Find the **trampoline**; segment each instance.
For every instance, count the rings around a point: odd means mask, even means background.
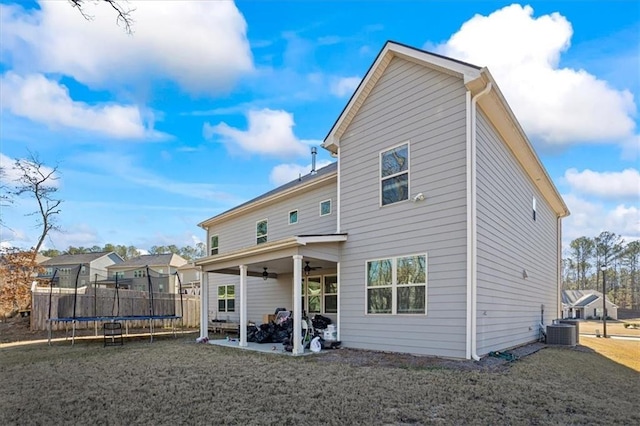
[[[59,272],[56,268],[50,282],[49,301],[47,321],[48,335],[48,342],[51,346],[52,324],[64,324],[67,331],[70,323],[72,331],[71,344],[75,343],[77,324],[93,322],[97,333],[99,323],[124,323],[127,336],[130,324],[148,324],[151,343],[153,340],[155,323],[161,322],[163,327],[168,320],[175,338],[176,334],[176,321],[181,320],[183,313],[182,283],[178,274],[165,275],[158,273],[146,266],[142,275],[134,278],[123,278],[116,274],[113,279],[98,280],[97,275],[92,286],[84,287],[84,293],[79,293],[78,281],[81,265],[74,268],[68,268],[65,272],[70,275],[75,274],[73,293],[58,296],[55,304],[53,300],[53,289]],[[175,275],[176,291],[170,292],[169,277]]]

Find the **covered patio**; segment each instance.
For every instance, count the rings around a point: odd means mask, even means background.
[[[261,244],[227,253],[210,256],[199,260],[195,264],[202,267],[201,316],[201,337],[208,336],[210,273],[234,276],[239,279],[239,290],[236,295],[236,304],[239,308],[240,335],[237,342],[228,341],[230,347],[248,348],[251,343],[247,341],[248,309],[248,295],[261,281],[255,280],[273,280],[290,285],[290,295],[293,307],[293,336],[302,336],[303,309],[302,304],[303,295],[301,284],[311,269],[335,270],[338,282],[337,305],[339,308],[340,244],[348,239],[346,234],[325,234],[321,235],[301,235]],[[302,342],[299,338],[293,340],[292,355],[300,355],[304,353]],[[275,344],[263,344],[265,352],[278,351],[271,349]],[[339,340],[339,322],[340,312],[337,308],[337,331]],[[228,345],[224,342],[219,342],[223,347]]]

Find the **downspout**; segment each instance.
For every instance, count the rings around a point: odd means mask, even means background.
[[[337,234],[341,233],[341,190],[340,186],[341,180],[341,163],[339,153],[339,148],[336,154],[337,160],[337,179],[336,214],[336,232]]]
[[[484,89],[471,98],[470,90],[466,92],[467,119],[466,163],[467,173],[467,347],[466,356],[479,362],[480,358],[477,354],[477,231],[477,202],[476,147],[477,121],[476,123],[477,103],[478,99],[488,93],[493,86],[488,82]]]
[[[561,290],[562,284],[562,217],[558,215],[557,220],[557,295],[556,314],[556,318],[562,318]]]

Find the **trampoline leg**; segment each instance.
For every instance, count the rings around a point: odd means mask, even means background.
[[[52,335],[51,328],[52,330],[51,322],[49,319],[48,324],[48,345],[51,346],[51,339]]]
[[[75,338],[76,322],[74,319],[72,322],[72,346],[73,346],[75,342]]]

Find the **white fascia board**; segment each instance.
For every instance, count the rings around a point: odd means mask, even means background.
[[[237,250],[227,253],[210,256],[200,259],[195,262],[196,265],[201,266],[217,263],[234,259],[237,259],[263,253],[286,248],[295,247],[300,245],[295,237],[262,244]]]
[[[315,243],[321,243],[342,242],[347,241],[347,234],[340,234],[338,235],[330,235],[308,236],[304,236],[296,237],[298,244],[305,245]]]

